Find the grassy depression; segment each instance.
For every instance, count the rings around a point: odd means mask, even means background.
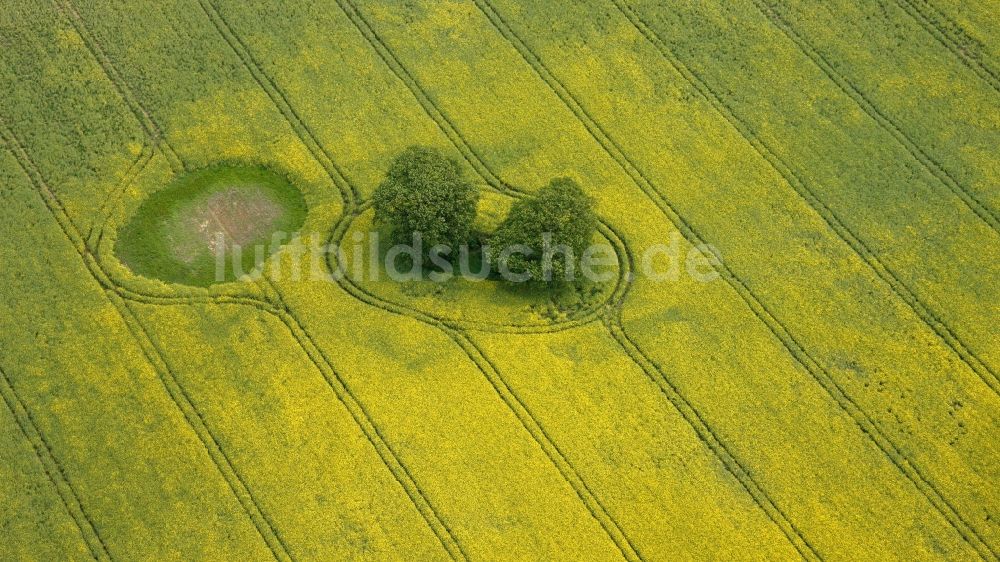
[[[115,248],[117,257],[136,274],[169,282],[199,286],[238,279],[241,275],[249,273],[277,248],[272,242],[275,233],[292,233],[302,225],[308,210],[300,191],[285,177],[264,167],[244,166],[220,166],[195,171],[184,175],[143,202],[119,235]]]

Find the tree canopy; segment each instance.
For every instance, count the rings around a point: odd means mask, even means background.
[[[532,281],[546,283],[562,283],[572,279],[581,256],[592,240],[597,228],[598,220],[593,208],[593,201],[574,180],[567,178],[555,178],[533,196],[516,202],[490,241],[490,258],[501,273],[508,271],[520,280],[527,280],[526,274]]]
[[[478,190],[464,177],[458,163],[432,148],[413,146],[400,153],[392,162],[384,180],[376,189],[373,196],[376,224],[389,227],[395,243],[411,243],[416,232],[422,237],[422,251],[426,257],[433,246],[441,244],[455,249],[468,241],[479,198]]]

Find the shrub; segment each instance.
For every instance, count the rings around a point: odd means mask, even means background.
[[[580,257],[591,242],[599,222],[593,209],[593,200],[570,178],[556,178],[532,197],[516,201],[490,241],[490,256],[492,262],[501,273],[508,271],[514,274],[513,281],[526,280],[548,284],[561,284],[571,279],[576,271]]]
[[[373,198],[376,224],[390,228],[393,242],[407,244],[412,242],[414,233],[419,233],[422,238],[421,252],[426,257],[433,246],[443,244],[457,250],[458,246],[467,242],[475,216],[479,194],[473,185],[464,178],[458,164],[435,149],[415,146],[406,149],[394,159],[383,182],[376,188]]]

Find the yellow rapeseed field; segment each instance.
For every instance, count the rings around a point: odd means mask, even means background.
[[[947,0],[835,1],[465,0],[128,0],[11,0],[0,12],[0,560],[884,560],[998,560],[1000,541],[1000,18],[990,3]],[[478,224],[493,228],[512,205],[559,177],[571,177],[592,197],[600,223],[595,239],[611,253],[607,280],[571,297],[511,287],[498,280],[433,282],[367,278],[362,269],[381,257],[365,244],[374,224],[371,197],[395,156],[412,145],[433,147],[452,158],[481,193]],[[131,222],[153,193],[162,199],[192,171],[246,165],[275,171],[301,192],[309,213],[256,272],[239,280],[194,286],[138,275],[120,255],[122,236],[142,236]],[[675,263],[680,273],[664,281],[647,273]]]

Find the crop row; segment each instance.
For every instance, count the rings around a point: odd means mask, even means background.
[[[620,0],[612,0],[623,14],[661,54],[680,75],[709,101],[721,116],[730,123],[764,160],[783,177],[786,181],[848,246],[869,265],[873,272],[889,286],[890,290],[911,308],[938,336],[951,349],[995,392],[1000,392],[1000,382],[995,374],[927,304],[920,299],[879,256],[822,201],[795,170],[752,130],[698,74],[676,57],[662,38],[636,11]]]
[[[720,274],[743,299],[759,319],[766,324],[797,360],[827,392],[840,407],[854,419],[861,431],[871,438],[879,448],[969,543],[983,553],[991,553],[991,548],[937,488],[872,419],[844,390],[822,366],[798,341],[787,328],[760,300],[743,280],[722,262],[718,266]],[[518,51],[524,59],[583,124],[592,136],[687,238],[694,244],[704,244],[704,239],[692,225],[682,217],[650,179],[624,152],[619,145],[552,73],[526,43],[520,39],[487,0],[476,0],[477,5],[495,27]]]
[[[103,288],[132,335],[159,376],[163,386],[200,440],[203,446],[277,559],[289,559],[287,548],[260,507],[240,474],[232,465],[215,437],[205,423],[202,414],[180,386],[175,375],[151,340],[148,333],[100,267],[87,245],[78,227],[74,223],[36,165],[4,121],[0,121],[0,134],[9,144],[24,174],[29,178],[59,226],[63,234],[76,250],[92,277]]]
[[[70,481],[62,464],[54,454],[52,448],[44,434],[39,429],[27,405],[18,394],[7,374],[0,367],[0,395],[14,418],[19,430],[29,442],[50,483],[57,493],[63,506],[74,522],[87,546],[95,560],[110,560],[111,556],[106,543],[81,501],[78,493]]]
[[[984,58],[973,41],[955,20],[935,6],[929,0],[896,0],[898,4],[935,38],[939,43],[955,55],[964,65],[975,73],[1000,94],[1000,76]]]

